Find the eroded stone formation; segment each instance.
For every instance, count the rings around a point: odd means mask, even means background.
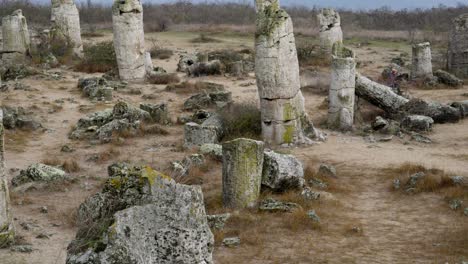
[[[468,14],[463,14],[456,18],[453,23],[453,28],[450,35],[448,54],[448,69],[460,78],[468,78]]]
[[[3,17],[2,22],[3,50],[3,54],[2,58],[5,62],[10,63],[24,63],[30,55],[30,36],[26,19],[23,15],[21,10],[16,10],[11,15]]]
[[[147,61],[145,51],[143,17],[143,8],[140,0],[115,0],[112,13],[114,38],[114,45],[119,71],[119,75],[122,80],[141,80],[145,78],[146,74],[146,66],[145,62]]]
[[[260,194],[262,178],[262,173],[264,158],[264,142],[240,138],[223,144],[222,148],[223,154],[223,205],[230,208],[243,208],[255,206]]]
[[[355,90],[356,74],[356,64],[353,51],[346,48],[341,44],[339,43],[334,45],[334,49],[332,59],[332,65],[331,82],[329,92],[328,126],[333,129],[348,130],[353,127],[354,119]]]
[[[341,19],[339,13],[333,9],[325,8],[320,11],[317,16],[319,24],[319,33],[320,45],[321,49],[325,52],[330,53],[334,44],[338,42],[342,42],[343,38],[343,35],[341,27]]]
[[[415,80],[418,79],[423,79],[433,78],[432,62],[431,47],[429,41],[424,43],[416,44],[412,46],[412,62],[411,75],[411,79]]]
[[[79,12],[73,0],[52,0],[51,20],[52,24],[52,33],[58,37],[62,37],[73,47],[73,51],[76,56],[82,57],[83,47],[81,36],[80,21],[79,16]]]
[[[7,181],[5,168],[4,143],[4,137],[3,116],[3,112],[0,108],[0,248],[10,245],[13,242],[15,234],[10,208],[9,194]]]
[[[256,0],[257,12],[256,31],[256,53],[255,70],[261,106],[262,118],[262,133],[264,141],[268,144],[279,145],[283,144],[306,143],[309,137],[320,138],[319,132],[315,130],[308,118],[304,106],[304,98],[300,89],[299,67],[292,22],[291,18],[284,10],[280,9],[278,0]]]

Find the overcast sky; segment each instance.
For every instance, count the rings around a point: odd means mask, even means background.
[[[375,9],[383,6],[387,6],[393,9],[412,8],[429,8],[443,4],[449,6],[454,6],[458,3],[468,3],[468,0],[279,0],[284,5],[300,5],[313,6],[343,8],[362,9]],[[143,0],[144,3],[152,3],[173,2],[177,0]],[[104,3],[108,4],[113,2],[113,0],[90,0],[95,3]],[[240,0],[218,0],[216,1],[235,2],[252,2],[254,1]],[[34,2],[49,3],[51,0],[31,0]],[[192,0],[191,2],[197,3],[198,2],[204,2],[207,0]],[[74,0],[78,2],[87,0]]]

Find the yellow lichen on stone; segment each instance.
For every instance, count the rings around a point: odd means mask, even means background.
[[[172,180],[172,178],[162,173],[155,170],[148,166],[146,166],[143,172],[141,177],[144,179],[147,179],[150,185],[153,185],[158,177],[162,179],[168,180]]]

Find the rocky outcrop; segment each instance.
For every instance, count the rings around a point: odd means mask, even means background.
[[[434,75],[438,78],[438,82],[444,84],[448,86],[454,87],[458,87],[463,86],[464,82],[460,79],[453,75],[445,71],[439,69],[435,73],[434,71]]]
[[[292,22],[291,18],[284,10],[280,9],[278,0],[256,0],[257,13],[256,26],[256,37],[255,44],[256,48],[255,71],[261,104],[262,120],[262,135],[265,143],[274,145],[304,143],[309,143],[309,137],[323,139],[321,134],[313,126],[306,114],[304,106],[304,99],[300,90],[300,84],[299,67]]]
[[[81,33],[79,13],[77,8],[73,0],[52,0],[51,18],[52,26],[51,34],[59,37],[63,37],[73,49],[74,54],[79,57],[83,57],[83,46],[81,37]],[[52,37],[53,41],[54,37]]]
[[[468,78],[468,56],[466,55],[468,50],[468,14],[462,14],[453,20],[453,25],[452,29],[450,33],[448,51],[447,65],[450,72],[454,73],[457,77],[462,78]]]
[[[93,100],[102,101],[111,101],[113,97],[113,88],[108,86],[107,82],[104,78],[98,77],[93,77],[91,78],[80,78],[78,81],[78,87],[86,97],[88,97]]]
[[[268,151],[264,153],[264,158],[262,178],[262,185],[276,191],[285,191],[290,189],[294,189],[301,188],[304,184],[304,172],[303,167],[300,161],[295,157],[291,155],[280,154],[273,151]]]
[[[13,14],[8,16],[4,16],[2,20],[2,38],[3,46],[2,57],[3,61],[9,64],[19,64],[27,62],[28,58],[30,58],[31,52],[31,47],[30,36],[26,19],[23,15],[21,10],[17,10],[12,13]]]
[[[195,263],[213,264],[212,256],[214,241],[213,236],[209,228],[205,211],[201,187],[178,184],[168,177],[148,167],[133,166],[126,164],[114,164],[109,167],[109,178],[106,182],[102,191],[90,197],[78,209],[78,221],[80,225],[75,239],[68,248],[67,264],[89,263],[96,264],[113,264],[132,263],[136,264],[159,263],[167,264],[174,263],[188,264]]]
[[[411,79],[414,80],[418,79],[422,80],[429,79],[433,78],[432,62],[432,58],[431,49],[430,43],[426,42],[424,43],[414,44],[412,48],[412,58]]]
[[[3,112],[0,108],[0,248],[8,246],[14,241],[15,234],[15,230],[12,217],[10,205],[10,201],[8,185],[5,165],[4,138],[3,116]]]
[[[339,43],[343,41],[343,35],[341,27],[341,19],[339,13],[333,9],[325,8],[326,9],[321,9],[317,16],[318,21],[319,25],[319,32],[320,46],[323,52],[331,53],[333,45],[338,42]]]
[[[3,124],[6,129],[16,129],[16,128],[24,130],[36,130],[42,127],[41,123],[36,120],[32,115],[32,114],[22,107],[14,107],[4,106],[0,107],[3,111]]]
[[[436,102],[423,100],[424,99],[412,99],[401,108],[400,111],[407,114],[416,115],[426,116],[431,117],[434,121],[434,123],[455,123],[461,120],[461,115],[460,110],[454,107]]]
[[[406,130],[408,131],[423,132],[428,132],[432,130],[432,127],[434,123],[434,120],[430,117],[418,115],[409,115],[404,118],[401,122],[401,127]]]
[[[264,142],[241,138],[227,142],[222,145],[223,151],[223,203],[225,207],[234,208],[243,208],[255,206],[260,193],[262,178],[262,173],[264,158]]]
[[[21,170],[19,175],[13,178],[11,182],[13,186],[18,186],[25,183],[32,182],[50,182],[59,180],[63,180],[67,178],[66,172],[58,168],[39,163],[30,165],[26,170]]]
[[[124,0],[122,1],[115,1],[112,9],[112,13],[114,40],[114,46],[121,80],[141,80],[145,78],[146,74],[146,54],[144,37],[143,14],[143,8],[140,0]]]

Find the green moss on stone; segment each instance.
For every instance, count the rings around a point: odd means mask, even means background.
[[[285,131],[283,135],[283,143],[291,144],[294,143],[294,139],[295,127],[292,125],[289,125],[285,126]]]

